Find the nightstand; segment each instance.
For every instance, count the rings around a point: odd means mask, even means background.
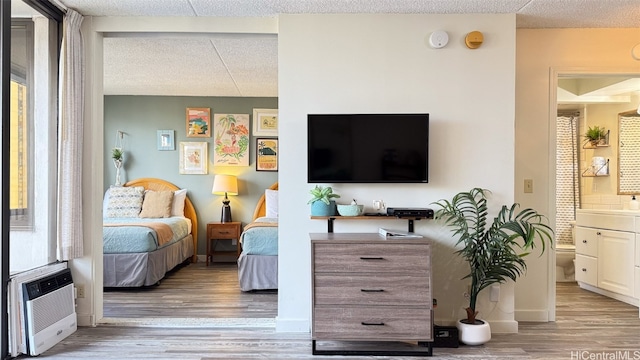
[[[213,262],[213,255],[235,255],[236,259],[239,257],[241,250],[240,238],[241,230],[241,222],[227,222],[223,223],[219,222],[209,222],[207,225],[206,254],[206,266],[208,266],[210,261]],[[235,251],[216,251],[216,245],[219,240],[237,240],[237,246]]]

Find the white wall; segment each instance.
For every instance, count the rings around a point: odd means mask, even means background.
[[[640,62],[631,58],[631,49],[640,42],[640,29],[519,29],[517,33],[517,53],[515,142],[515,193],[516,201],[527,207],[532,207],[546,214],[554,214],[554,175],[555,122],[549,122],[556,112],[553,78],[555,73],[576,74],[605,73],[640,74]],[[529,257],[527,275],[516,283],[516,320],[546,321],[555,319],[555,311],[551,305],[554,295],[554,269],[551,269],[553,252],[543,257]],[[523,179],[534,179],[534,193],[523,194]],[[547,289],[543,287],[545,283],[551,284]]]
[[[357,198],[363,204],[370,205],[373,199],[384,199],[388,206],[428,206],[432,202],[476,186],[493,190],[495,202],[510,204],[513,200],[514,162],[515,15],[477,15],[281,15],[279,19],[280,209],[279,307],[277,323],[278,331],[309,331],[310,309],[310,250],[308,232],[326,232],[326,222],[309,220],[308,192],[312,187],[306,180],[306,116],[310,113],[430,112],[430,159],[428,184],[383,185],[377,184],[330,184],[345,199]],[[415,230],[434,240],[433,264],[434,295],[439,301],[435,316],[438,323],[453,322],[462,316],[466,301],[462,296],[465,286],[461,280],[465,266],[453,253],[451,235],[438,225],[428,221],[418,221]],[[517,325],[513,320],[513,286],[508,284],[503,287],[501,304],[486,304],[481,299],[480,316],[491,321],[495,332],[517,332]],[[374,221],[343,222],[336,222],[335,231],[376,231],[380,224]],[[450,43],[443,49],[431,49],[428,45],[428,35],[439,28],[449,33]],[[476,51],[464,46],[464,34],[478,29],[485,34],[485,43]],[[384,226],[406,230],[406,222],[386,222]]]

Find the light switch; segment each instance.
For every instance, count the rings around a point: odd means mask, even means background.
[[[533,193],[533,180],[531,179],[525,179],[524,182],[524,193]]]

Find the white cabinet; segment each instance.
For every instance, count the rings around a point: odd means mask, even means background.
[[[598,286],[598,238],[600,233],[599,229],[590,228],[577,225],[576,230],[575,246],[576,250],[575,271],[575,275],[576,281],[588,284],[594,286]]]
[[[577,211],[575,244],[576,250],[576,268],[575,277],[581,287],[637,306],[640,289],[640,213],[627,211],[605,210],[581,210]]]
[[[600,231],[598,253],[598,287],[617,293],[630,296],[635,296],[634,271],[635,264],[634,263],[635,234],[626,232],[602,230]]]
[[[635,256],[635,296],[636,298],[640,299],[640,234],[636,234]]]

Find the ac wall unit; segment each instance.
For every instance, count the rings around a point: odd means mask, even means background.
[[[65,269],[51,275],[23,284],[25,328],[27,336],[27,346],[30,356],[39,355],[53,346],[77,330],[77,318],[74,301],[74,287],[70,270]]]

